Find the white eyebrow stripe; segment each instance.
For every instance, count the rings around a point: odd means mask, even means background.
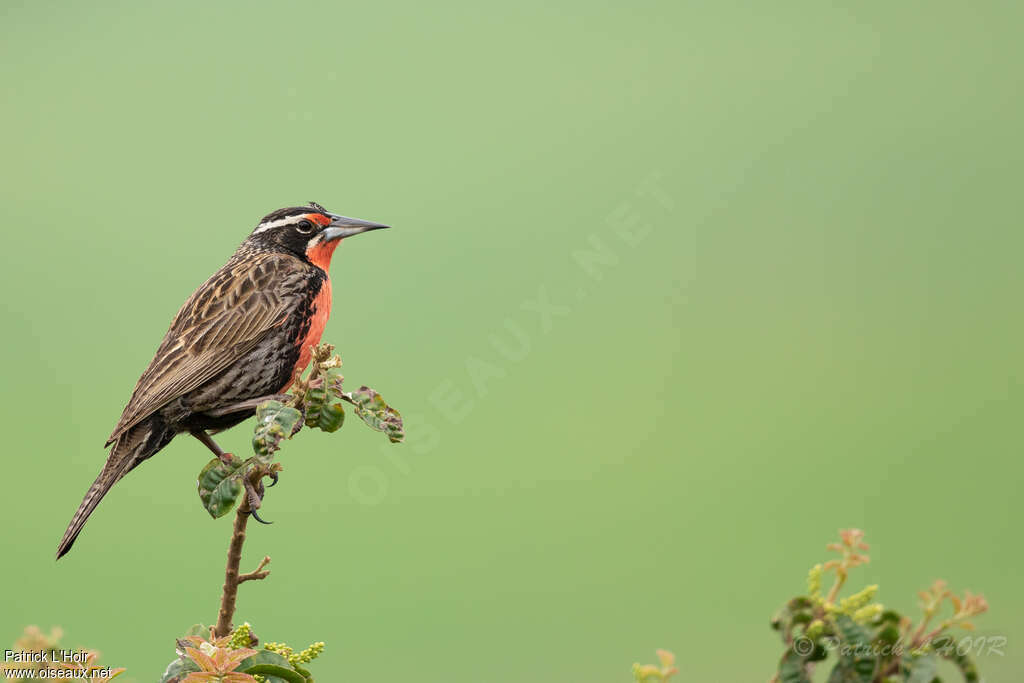
[[[298,214],[296,215],[286,217],[260,225],[252,234],[257,234],[273,228],[283,227],[289,225],[295,224],[305,219],[305,214]]]

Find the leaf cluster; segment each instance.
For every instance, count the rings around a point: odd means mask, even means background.
[[[667,683],[671,677],[679,671],[675,663],[675,655],[669,651],[660,649],[655,651],[659,661],[658,665],[649,664],[645,665],[634,663],[632,671],[634,677],[635,683]]]
[[[288,645],[269,643],[260,648],[249,624],[245,623],[236,628],[230,635],[219,638],[209,637],[210,627],[198,625],[192,627],[187,635],[177,641],[177,658],[170,663],[159,683],[199,683],[221,681],[228,683],[313,683],[312,674],[304,667],[324,650],[323,642],[315,643],[296,655]]]
[[[246,491],[251,508],[258,508],[260,497],[256,492],[261,486],[260,481],[267,476],[274,478],[283,466],[273,460],[283,441],[292,438],[303,426],[331,433],[341,429],[345,420],[344,403],[349,403],[358,417],[371,428],[384,433],[393,444],[404,440],[404,426],[400,413],[385,402],[379,393],[364,385],[352,392],[344,392],[340,357],[334,354],[334,346],[321,344],[313,348],[308,376],[296,378],[289,393],[278,400],[267,400],[256,407],[256,424],[252,441],[254,455],[245,460],[228,453],[223,460],[215,457],[203,467],[197,479],[199,497],[204,508],[213,518],[221,517],[232,510]]]
[[[814,666],[823,665],[833,654],[834,664],[828,679],[829,683],[942,683],[936,673],[939,659],[952,661],[968,683],[980,681],[974,662],[959,650],[953,636],[945,632],[952,627],[973,629],[970,618],[986,611],[988,607],[983,596],[966,593],[962,599],[949,591],[944,582],[938,581],[929,589],[920,593],[923,614],[916,626],[912,619],[872,601],[879,587],[872,585],[846,597],[839,595],[852,568],[870,561],[861,530],[840,530],[841,542],[828,544],[827,549],[838,552],[840,557],[812,567],[807,578],[807,594],[790,599],[773,617],[770,625],[779,633],[786,648],[772,681],[776,683],[811,683]],[[952,607],[952,614],[929,631],[929,626],[947,601]],[[829,593],[822,595],[822,579],[827,572],[834,572],[835,578]]]

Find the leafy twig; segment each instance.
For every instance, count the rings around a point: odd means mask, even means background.
[[[379,393],[365,386],[351,393],[342,390],[343,378],[338,371],[343,363],[330,344],[320,344],[312,349],[310,370],[307,378],[297,377],[289,394],[266,397],[230,407],[236,412],[241,404],[248,408],[255,407],[257,422],[252,440],[254,455],[245,460],[226,455],[210,461],[200,473],[198,480],[199,494],[205,508],[214,518],[224,515],[238,502],[229,548],[220,608],[214,635],[224,637],[231,631],[239,583],[265,578],[270,572],[263,569],[270,560],[267,556],[253,572],[238,574],[248,517],[261,507],[263,492],[262,479],[268,475],[276,481],[281,465],[273,460],[283,441],[292,437],[305,425],[328,432],[337,431],[345,421],[342,401],[351,402],[357,415],[373,429],[384,432],[393,443],[405,439],[401,415],[386,403]]]
[[[810,683],[815,666],[830,657],[830,652],[836,651],[837,659],[829,680],[860,683],[923,682],[937,680],[935,673],[939,657],[954,662],[967,682],[979,680],[971,657],[959,651],[953,636],[943,633],[949,627],[973,628],[970,618],[986,611],[988,606],[983,596],[966,592],[962,600],[947,589],[945,582],[937,581],[927,590],[920,593],[923,616],[916,629],[911,619],[872,601],[878,590],[878,585],[870,585],[851,595],[839,597],[851,569],[869,561],[860,529],[840,530],[841,542],[827,545],[828,550],[838,551],[842,557],[812,567],[807,577],[807,594],[790,599],[772,619],[772,625],[781,635],[785,649],[771,682]],[[953,614],[931,630],[927,630],[947,599],[953,604]],[[826,596],[822,596],[822,578],[826,571],[834,571],[836,578]]]

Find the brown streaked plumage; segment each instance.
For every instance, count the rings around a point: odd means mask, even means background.
[[[154,357],[138,381],[132,395],[106,444],[112,447],[106,463],[74,515],[58,547],[57,558],[68,552],[92,512],[111,487],[131,470],[163,448],[179,433],[190,432],[219,453],[206,431],[223,431],[254,414],[251,400],[285,391],[308,358],[308,347],[317,343],[330,311],[330,281],[327,271],[334,248],[342,238],[387,226],[331,214],[313,202],[310,206],[283,208],[264,217],[228,262],[193,293],[176,315]],[[246,401],[251,405],[231,410]]]

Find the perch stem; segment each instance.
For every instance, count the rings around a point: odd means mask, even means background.
[[[217,637],[228,636],[232,630],[232,622],[236,606],[238,586],[245,581],[266,579],[270,571],[264,568],[271,562],[269,556],[265,556],[254,571],[239,575],[239,568],[243,545],[245,540],[247,523],[252,510],[249,496],[243,495],[236,511],[232,534],[229,546],[220,608],[214,634]],[[254,473],[257,483],[263,475],[261,469]],[[247,479],[246,485],[252,481]]]
[[[239,578],[239,567],[249,513],[248,501],[244,496],[236,512],[232,536],[229,546],[220,609],[218,615],[215,636],[220,637],[229,635],[232,628],[232,621],[235,611]]]

